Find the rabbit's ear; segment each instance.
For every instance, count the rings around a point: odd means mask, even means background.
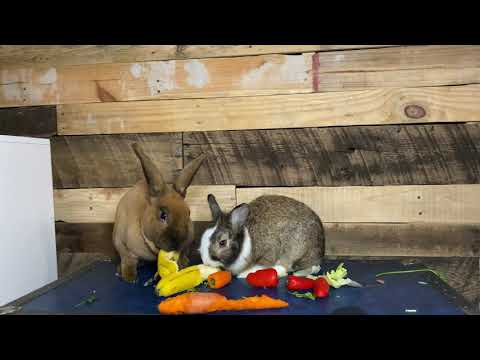
[[[186,191],[192,180],[194,176],[198,170],[203,161],[205,160],[206,156],[205,154],[202,154],[196,158],[186,165],[176,180],[174,186],[175,191],[181,195],[182,197],[186,197]]]
[[[232,211],[230,215],[230,220],[234,233],[237,233],[242,229],[246,222],[249,214],[249,208],[248,204],[244,203],[235,207]]]
[[[207,198],[208,202],[211,212],[213,220],[216,222],[219,217],[221,216],[222,212],[219,205],[216,200],[215,196],[213,194],[209,194]]]
[[[132,147],[137,157],[139,158],[145,178],[147,182],[150,196],[159,196],[165,193],[166,189],[166,185],[160,171],[150,157],[146,155],[142,148],[135,142]]]

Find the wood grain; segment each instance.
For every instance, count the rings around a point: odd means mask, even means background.
[[[468,45],[436,45],[434,46],[421,46],[399,47],[323,53],[318,53],[313,60],[314,88],[318,91],[340,91],[378,87],[411,87],[471,84],[480,82],[480,46]]]
[[[175,134],[137,134],[74,136],[56,136],[51,139],[53,178],[54,188],[85,188],[108,187],[126,187],[133,186],[138,180],[142,179],[143,175],[140,164],[131,147],[132,143],[139,143],[153,160],[161,171],[165,181],[172,182],[182,168],[183,164],[182,155],[182,136],[179,132]]]
[[[410,256],[433,257],[480,257],[480,224],[470,225],[434,224],[362,223],[323,223],[325,232],[325,252],[327,256]],[[199,240],[206,229],[212,226],[212,222],[195,222],[195,238],[199,246]]]
[[[466,85],[468,86],[392,89],[379,89],[344,92],[229,98],[201,99],[186,99],[171,101],[148,101],[134,102],[60,105],[58,109],[58,133],[64,135],[198,131],[321,127],[334,126],[399,124],[442,122],[480,122],[480,85]]]
[[[429,267],[444,274],[448,284],[463,296],[466,300],[470,302],[471,306],[468,310],[472,313],[480,314],[480,257],[464,257],[462,258],[440,259],[423,259],[423,263]]]
[[[395,45],[0,45],[0,65],[35,64],[73,65],[90,64],[136,62],[192,58],[224,57],[269,54],[294,53],[321,51],[386,47]]]
[[[76,224],[61,222],[55,222],[57,252],[84,253],[100,253],[113,258],[118,255],[113,245],[112,235],[113,233],[113,223],[82,223]]]
[[[480,224],[472,225],[432,224],[394,224],[386,223],[382,224],[368,223],[325,223],[326,245],[326,255],[349,256],[415,256],[430,257],[434,256],[445,257],[471,257],[480,256]]]
[[[244,96],[312,92],[311,67],[312,54],[284,55],[268,55],[240,57],[146,62],[61,66],[44,65],[33,67],[16,65],[2,68],[0,72],[0,107],[24,106],[29,105],[113,102],[140,100]]]
[[[395,125],[319,128],[200,132],[185,132],[183,138],[185,163],[202,153],[208,154],[207,158],[194,179],[194,184],[233,184],[239,186],[327,186],[453,184],[480,184],[480,124],[469,124]]]
[[[114,221],[116,209],[119,201],[129,188],[93,188],[89,189],[70,189],[54,190],[55,220],[73,223],[108,223]],[[194,221],[207,221],[211,219],[211,216],[207,201],[207,195],[211,193],[215,195],[220,204],[229,210],[236,204],[235,191],[235,186],[194,186],[190,187],[187,193],[186,201],[190,208],[191,212],[191,219]]]
[[[227,209],[237,203],[248,202],[262,194],[277,194],[289,196],[304,202],[320,215],[323,222],[350,222],[359,223],[368,222],[391,223],[439,223],[472,224],[480,223],[480,196],[479,185],[394,186],[344,187],[260,188],[238,188],[235,195],[234,186],[224,185],[215,185],[211,186],[195,186],[190,189],[187,201],[192,208],[192,220],[209,220],[211,216],[206,199],[209,192],[218,194],[220,205],[224,201]],[[118,201],[127,189],[123,188],[113,189],[74,189],[54,190],[56,220],[79,223],[90,222],[112,222]]]
[[[324,223],[326,239],[326,247],[325,252],[327,256],[393,256],[406,257],[410,256],[433,257],[480,257],[480,225],[417,224],[373,223]],[[117,255],[112,244],[113,223],[97,223],[81,224],[56,222],[57,250],[62,251],[66,249],[72,252],[100,253],[113,257]],[[212,226],[211,221],[194,221],[194,238],[198,246],[202,234],[207,228]]]
[[[476,224],[480,223],[480,185],[452,185],[412,186],[408,185],[396,186],[390,186],[318,187],[237,188],[237,204],[249,202],[261,195],[274,194],[288,196],[303,202],[311,207],[320,217],[325,222],[346,222],[363,223],[367,222],[390,223],[437,223]]]
[[[0,109],[0,135],[22,136],[47,138],[56,134],[57,129],[56,118],[56,108],[53,106],[39,106],[37,107],[25,107]]]

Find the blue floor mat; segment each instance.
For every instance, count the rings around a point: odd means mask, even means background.
[[[407,270],[422,268],[418,265],[404,265],[396,261],[385,260],[355,261],[344,261],[351,278],[366,286],[362,288],[344,287],[331,290],[329,298],[313,300],[298,298],[288,293],[285,287],[285,279],[281,280],[279,287],[275,289],[253,289],[242,279],[235,279],[227,287],[215,291],[233,299],[249,296],[264,294],[287,301],[290,307],[282,309],[235,312],[220,312],[209,315],[243,314],[252,315],[325,315],[339,313],[360,313],[374,315],[463,315],[464,311],[456,304],[449,288],[434,273],[422,272],[382,277],[384,284],[376,282],[375,274],[388,271]],[[144,286],[145,282],[155,274],[155,264],[145,264],[139,268],[139,281],[135,284],[129,284],[122,281],[115,275],[115,265],[110,262],[98,262],[95,266],[22,305],[20,314],[37,313],[68,314],[158,314],[157,305],[163,299],[155,296],[153,285]],[[95,290],[97,300],[90,304],[77,305],[89,295]],[[326,261],[322,268],[322,272],[336,268],[340,261]],[[205,288],[200,287],[200,291],[211,291]]]

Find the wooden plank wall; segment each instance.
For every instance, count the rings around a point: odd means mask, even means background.
[[[131,148],[132,143],[139,141],[158,164],[167,180],[172,181],[185,164],[202,152],[208,155],[196,177],[188,199],[198,236],[210,220],[205,194],[213,192],[226,209],[264,193],[284,193],[307,202],[324,219],[327,236],[327,254],[333,256],[413,256],[445,259],[455,269],[478,275],[480,250],[480,46],[312,45],[288,46],[275,45],[41,46],[9,46],[0,46],[0,134],[51,138],[56,215],[59,247],[70,246],[74,251],[113,254],[110,240],[114,210],[120,196],[142,176],[139,164]],[[479,285],[471,285],[465,293],[472,301],[479,301]]]

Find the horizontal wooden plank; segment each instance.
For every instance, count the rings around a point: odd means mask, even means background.
[[[480,257],[480,224],[470,225],[437,224],[357,223],[324,223],[326,247],[325,252],[327,256],[410,256],[433,257]],[[102,253],[109,256],[116,256],[112,243],[113,223],[70,223],[58,222],[55,224],[57,237],[57,250],[68,249],[72,252]],[[197,247],[204,231],[213,224],[209,221],[194,221],[194,237]]]
[[[372,88],[424,87],[429,86],[473,84],[480,82],[480,46],[470,45],[424,46],[394,47],[324,52],[289,55],[278,54],[200,59],[153,61],[100,64],[68,65],[53,65],[49,63],[34,65],[22,64],[2,65],[0,80],[0,107],[7,107],[35,105],[125,101],[182,98],[248,96],[319,91],[323,92],[367,89]]]
[[[204,99],[186,99],[171,101],[152,101],[108,103],[76,104],[58,106],[58,134],[66,135],[198,131],[257,129],[293,128],[337,126],[444,122],[480,122],[480,85],[466,85],[468,86],[392,89],[379,89],[360,91],[249,97]]]
[[[19,66],[3,67],[0,71],[0,107],[24,106],[28,105],[115,102],[138,100],[242,96],[312,92],[311,63],[312,54],[286,55],[273,55],[251,56],[245,57],[184,60],[86,65],[60,66],[43,65],[34,67]]]
[[[54,190],[55,220],[73,223],[108,223],[114,221],[116,209],[119,201],[129,188],[93,188],[89,189],[70,189]],[[191,210],[191,219],[194,221],[207,221],[211,219],[211,216],[207,201],[207,195],[211,193],[215,195],[221,205],[228,209],[232,208],[236,204],[235,187],[227,185],[225,186],[191,186],[188,191],[186,201]]]
[[[55,222],[57,252],[84,253],[98,253],[103,254],[112,258],[118,256],[114,246],[112,237],[113,231],[113,223],[76,223]]]
[[[51,139],[53,178],[54,188],[85,188],[108,187],[127,187],[132,186],[143,177],[140,163],[130,146],[134,143],[139,143],[153,160],[161,171],[165,181],[172,182],[183,166],[182,151],[182,134],[176,133],[174,134],[137,134],[74,136],[56,136]]]
[[[47,63],[51,65],[72,65],[129,62],[135,62],[192,58],[224,57],[269,54],[293,53],[336,50],[386,47],[395,45],[0,45],[0,65],[35,64]]]
[[[45,138],[55,135],[57,130],[56,115],[56,108],[53,106],[36,106],[34,107],[25,107],[0,109],[0,135],[24,136],[33,137],[40,137]]]
[[[480,224],[470,225],[427,224],[392,224],[386,223],[382,224],[374,223],[325,223],[326,247],[326,255],[349,256],[415,256],[430,257],[434,256],[445,257],[469,257],[480,256]]]
[[[81,253],[65,251],[57,252],[57,271],[59,279],[63,279],[76,273],[81,270],[90,266],[99,261],[110,261],[110,258],[100,253]]]
[[[423,224],[373,223],[323,223],[325,232],[325,255],[330,256],[398,256],[447,257],[469,257],[480,256],[480,225]],[[212,226],[212,222],[195,222],[195,238],[197,243],[207,228]]]
[[[480,82],[480,46],[470,45],[436,45],[434,46],[420,46],[398,47],[337,52],[319,53],[313,59],[314,85],[315,91],[340,91],[378,87],[410,87],[471,84]]]
[[[430,224],[362,223],[324,223],[326,243],[325,254],[329,256],[410,256],[433,257],[480,257],[480,224],[472,225]],[[62,252],[65,248],[72,252],[100,253],[113,257],[117,255],[112,243],[113,223],[81,223],[81,224],[58,222],[55,224],[57,237],[57,250]],[[211,221],[194,221],[194,232],[195,246],[199,246],[200,237],[206,229],[212,226]]]
[[[476,224],[480,223],[480,185],[425,185],[413,186],[406,185],[398,186],[316,187],[237,188],[237,203],[249,202],[261,195],[270,194],[276,194],[292,197],[309,205],[320,217],[325,222],[343,222],[362,223],[366,222],[385,223],[437,223]]]
[[[186,132],[183,137],[185,162],[190,161],[201,153],[208,154],[207,158],[194,179],[194,184],[234,184],[238,186],[338,186],[449,184],[469,184],[480,183],[480,123],[464,124],[421,124],[319,128],[306,129],[221,131],[211,132]]]

